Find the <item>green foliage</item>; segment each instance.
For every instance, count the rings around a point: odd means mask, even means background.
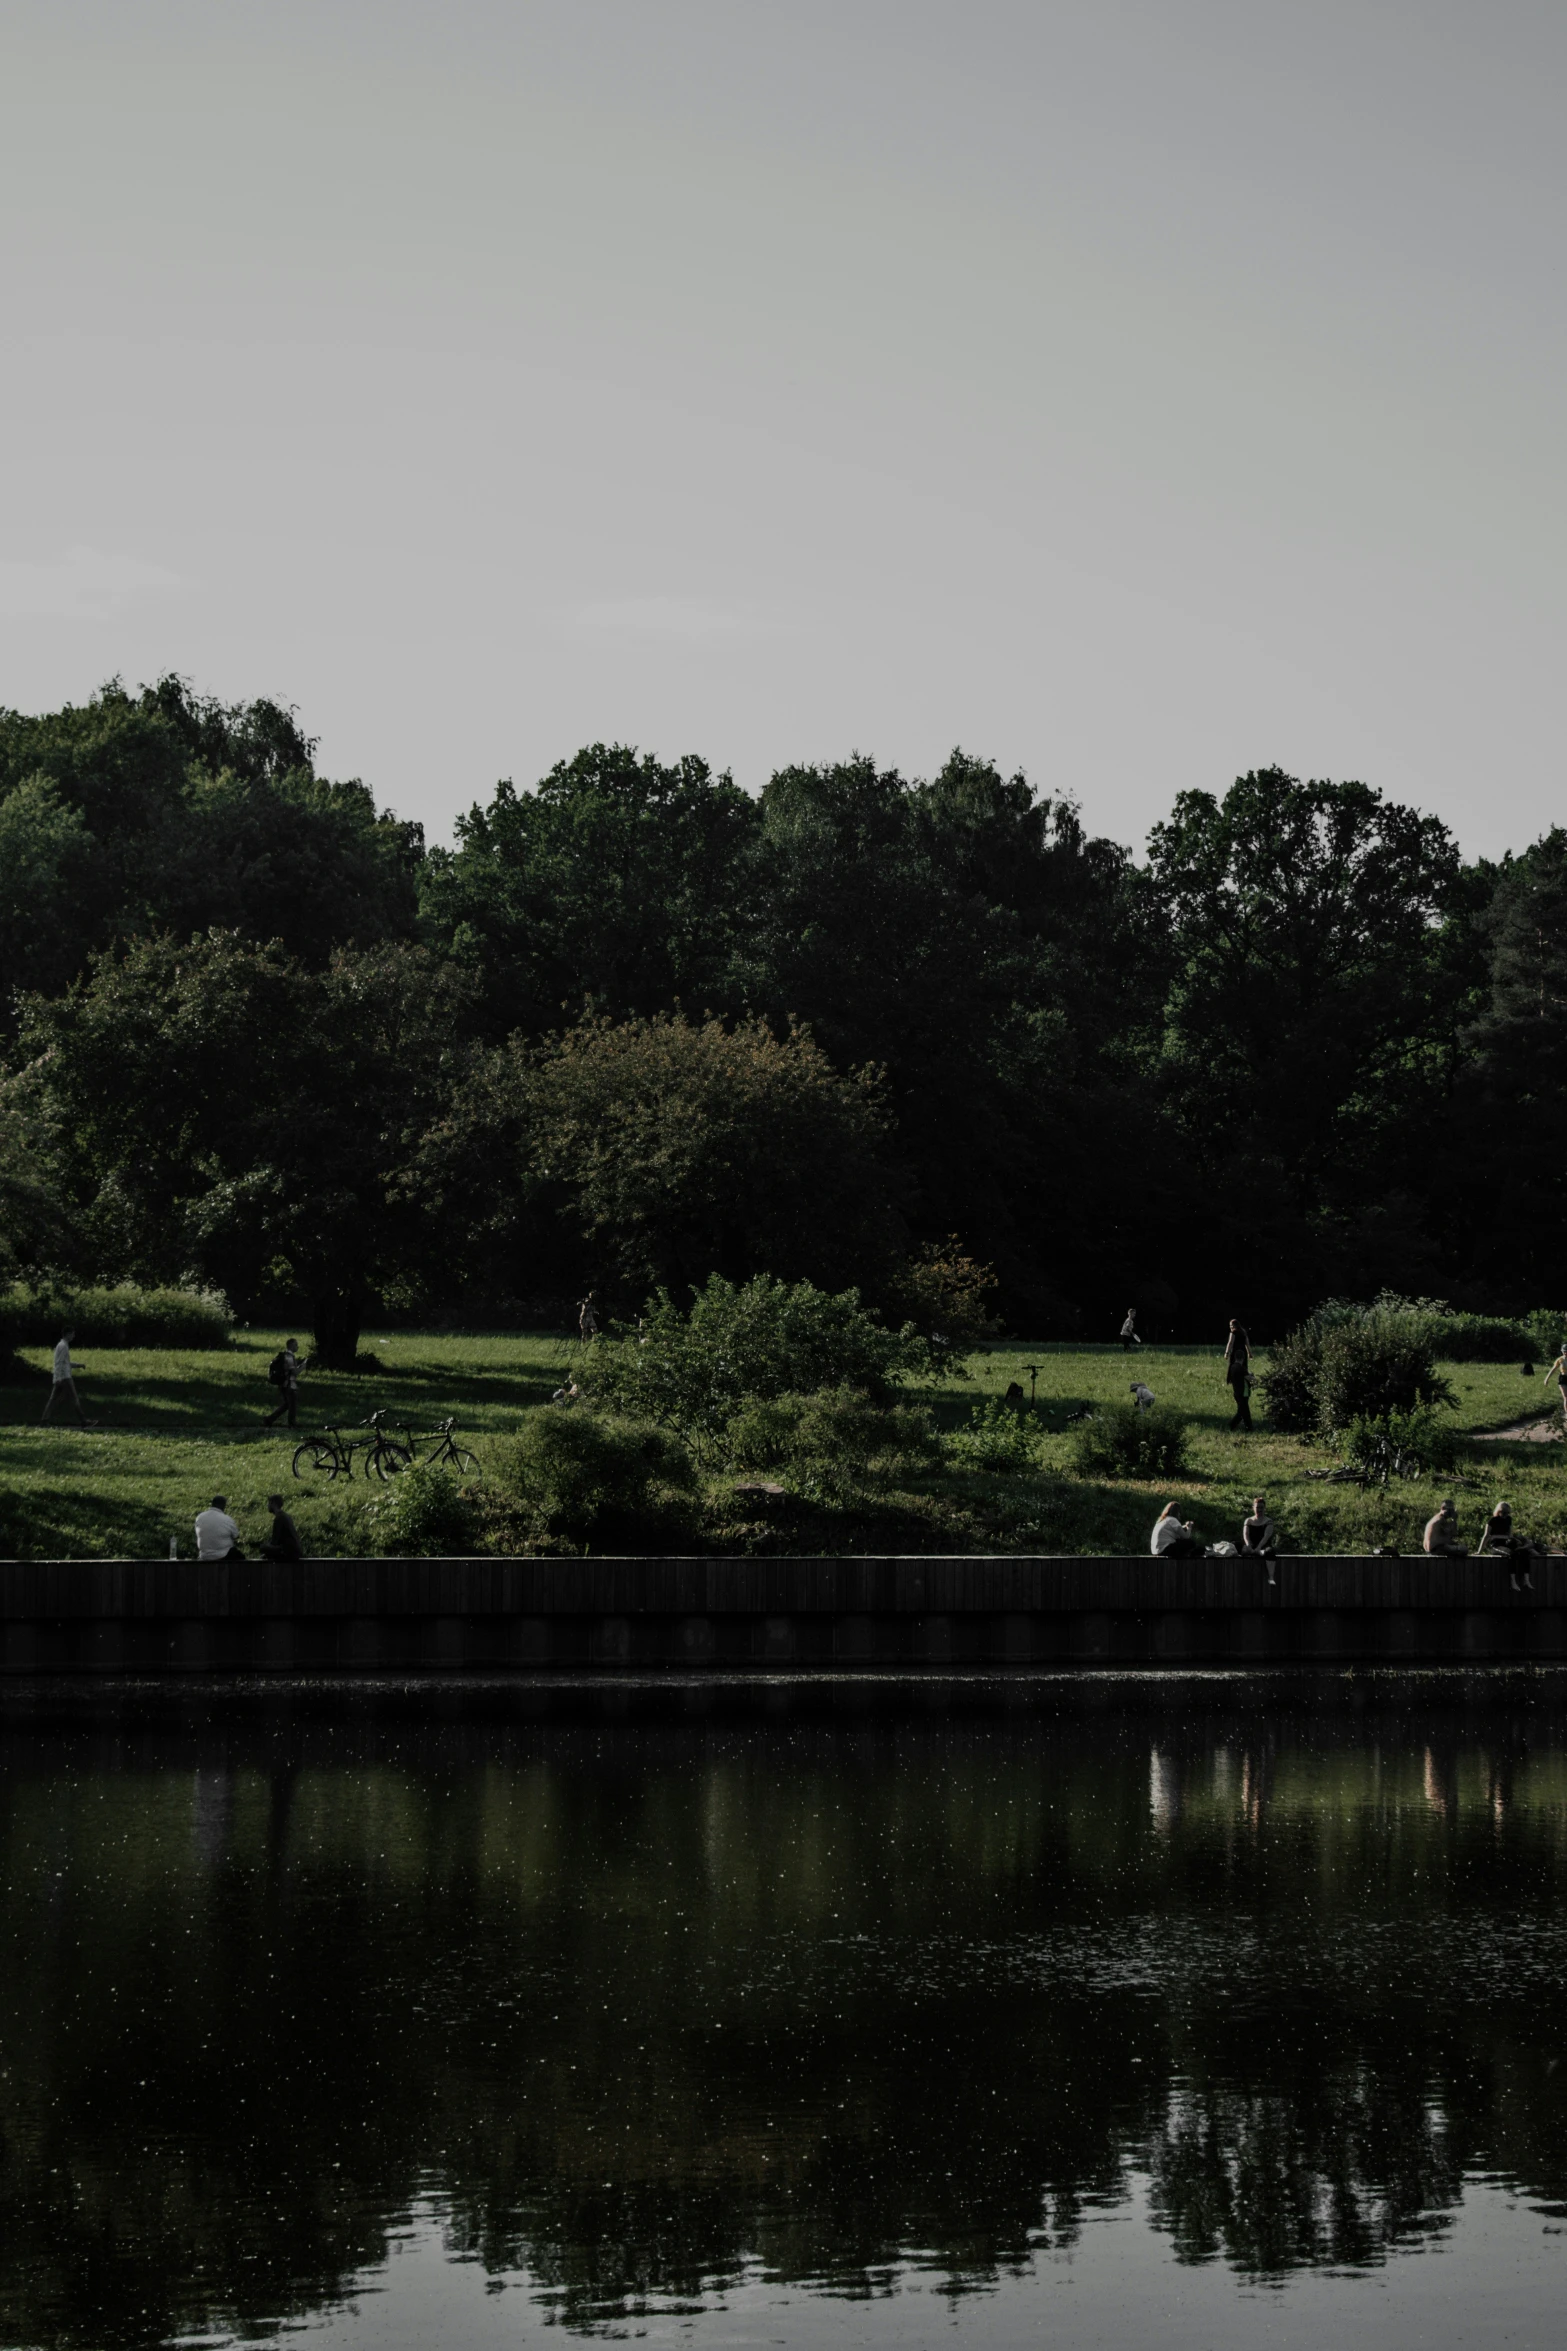
[[[880,1399],[902,1378],[943,1378],[962,1365],[909,1324],[893,1331],[863,1305],[855,1289],[831,1295],[806,1282],[789,1285],[762,1274],[739,1286],[713,1274],[684,1314],[662,1293],[652,1302],[636,1335],[596,1344],[578,1379],[591,1393],[629,1413],[667,1425],[694,1439],[718,1437],[744,1402],[852,1386]]]
[[[1339,1433],[1346,1463],[1383,1484],[1391,1477],[1411,1477],[1452,1470],[1457,1464],[1460,1449],[1458,1431],[1451,1421],[1426,1405],[1407,1410],[1395,1409],[1379,1416],[1356,1414]]]
[[[1083,1475],[1144,1478],[1180,1475],[1188,1467],[1188,1425],[1171,1407],[1157,1404],[1142,1412],[1129,1400],[1100,1406],[1073,1431],[1071,1450],[1074,1466]]]
[[[189,1349],[226,1347],[233,1322],[226,1299],[211,1292],[174,1288],[143,1288],[130,1283],[107,1287],[70,1287],[16,1282],[0,1293],[0,1321],[14,1344],[52,1345],[66,1328],[74,1327],[81,1349],[163,1347]]]
[[[900,1233],[891,1208],[892,1180],[882,1160],[886,1123],[876,1084],[867,1074],[842,1078],[808,1034],[793,1026],[780,1038],[762,1021],[692,1021],[676,1013],[623,1021],[590,1019],[536,1049],[510,1056],[530,1176],[553,1197],[623,1296],[637,1299],[652,1286],[696,1286],[716,1271],[738,1280],[760,1273],[837,1285],[890,1273]]]
[[[420,949],[396,946],[335,955],[325,972],[311,972],[275,946],[253,947],[229,932],[187,940],[141,939],[96,960],[90,977],[57,1002],[30,1001],[23,1032],[37,1114],[55,1132],[64,1189],[73,1196],[80,1228],[100,1256],[150,1277],[191,1267],[243,1305],[270,1264],[281,1258],[312,1303],[317,1356],[328,1363],[353,1363],[363,1311],[377,1281],[403,1272],[438,1241],[400,1181],[420,1126],[441,1098],[466,982]]]
[[[523,1414],[516,1439],[500,1453],[496,1474],[502,1488],[520,1508],[535,1539],[560,1541],[601,1551],[669,1548],[687,1531],[697,1476],[685,1448],[665,1430],[584,1408],[544,1406]]]
[[[1357,1418],[1383,1419],[1390,1413],[1452,1401],[1452,1390],[1436,1369],[1437,1321],[1422,1308],[1392,1301],[1363,1306],[1330,1300],[1274,1350],[1264,1384],[1270,1417],[1282,1428],[1325,1433],[1344,1428]]]
[[[534,1037],[590,1003],[612,1018],[652,1014],[681,1002],[712,1003],[724,985],[740,921],[739,857],[757,822],[756,802],[726,775],[716,777],[694,756],[667,766],[626,746],[598,744],[554,768],[533,791],[502,782],[488,808],[474,807],[457,823],[458,849],[431,851],[420,880],[427,931],[481,977],[486,1032],[497,1041],[516,1031]]]
[[[919,1475],[939,1461],[939,1449],[925,1409],[879,1405],[857,1389],[840,1387],[810,1395],[789,1395],[749,1401],[736,1412],[724,1433],[723,1449],[730,1466],[743,1471],[773,1473],[811,1500],[844,1501],[856,1490]]]
[[[0,979],[6,987],[62,988],[77,974],[87,953],[119,937],[168,927],[181,935],[215,926],[281,945],[318,969],[337,947],[410,936],[416,916],[414,876],[422,854],[421,828],[381,816],[362,783],[328,783],[314,774],[313,747],[288,712],[266,700],[228,708],[169,677],[133,696],[114,681],[83,705],[34,717],[0,710]]]
[[[996,1397],[976,1405],[967,1423],[944,1438],[944,1452],[961,1466],[997,1472],[1022,1472],[1039,1467],[1038,1425],[1033,1417]]]
[[[448,1469],[425,1463],[414,1463],[369,1501],[363,1513],[368,1534],[374,1538],[374,1554],[449,1557],[472,1556],[477,1548],[479,1516],[475,1503]]]

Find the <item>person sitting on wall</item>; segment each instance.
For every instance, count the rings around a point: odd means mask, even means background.
[[[1426,1555],[1465,1558],[1469,1556],[1467,1549],[1457,1538],[1457,1519],[1455,1506],[1452,1498],[1446,1498],[1426,1525],[1423,1538],[1423,1548]]]
[[[1149,1550],[1153,1556],[1167,1558],[1191,1558],[1206,1556],[1206,1548],[1196,1533],[1193,1521],[1181,1521],[1178,1515],[1178,1505],[1172,1502],[1166,1505],[1152,1531]]]
[[[244,1560],[239,1528],[228,1512],[225,1496],[213,1496],[210,1507],[197,1514],[194,1522],[198,1560],[205,1563],[214,1563],[225,1560]]]
[[[1475,1556],[1504,1556],[1509,1560],[1511,1588],[1533,1590],[1533,1568],[1536,1558],[1542,1559],[1546,1556],[1543,1546],[1514,1531],[1510,1507],[1505,1499],[1499,1499],[1488,1517]]]
[[[1251,1515],[1241,1523],[1241,1549],[1244,1555],[1263,1559],[1267,1566],[1269,1584],[1277,1584],[1276,1561],[1279,1544],[1279,1537],[1275,1524],[1267,1514],[1265,1498],[1257,1495],[1253,1501]]]

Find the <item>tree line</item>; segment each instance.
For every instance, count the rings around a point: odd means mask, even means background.
[[[703,763],[594,744],[524,791],[505,781],[460,821],[450,850],[381,810],[364,784],[323,779],[294,715],[265,700],[229,708],[171,678],[35,717],[0,711],[0,1246],[9,1272],[219,1286],[243,1315],[302,1298],[328,1357],[351,1356],[367,1314],[524,1310],[595,1284],[610,1309],[761,1270],[861,1292],[916,1319],[971,1314],[987,1277],[995,1311],[1028,1335],[1108,1334],[1130,1302],[1164,1336],[1211,1336],[1231,1313],[1278,1332],[1326,1295],[1433,1294],[1504,1313],[1567,1298],[1562,1190],[1567,1094],[1567,832],[1496,861],[1465,861],[1445,825],[1360,783],[1300,780],[1272,767],[1176,800],[1141,857],[1087,830],[1078,804],[958,750],[930,780],[907,779],[867,758],[780,770],[755,797]]]

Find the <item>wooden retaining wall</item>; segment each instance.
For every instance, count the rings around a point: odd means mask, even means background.
[[[1261,1566],[1243,1559],[951,1557],[322,1560],[291,1566],[114,1560],[0,1563],[0,1672],[139,1673],[605,1669],[764,1670],[1298,1663],[1452,1663],[1567,1660],[1567,1557],[1537,1568],[1533,1593],[1513,1593],[1504,1563],[1322,1557],[1281,1559],[1274,1587]]]

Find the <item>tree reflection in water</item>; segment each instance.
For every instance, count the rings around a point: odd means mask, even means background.
[[[1307,2266],[1363,2267],[1442,2232],[1473,2172],[1498,2173],[1553,2208],[1563,2199],[1567,2121],[1555,2055],[1567,2013],[1567,1754],[1547,1679],[1467,1683],[1012,1683],[942,1714],[923,1692],[863,1713],[675,1719],[686,1693],[646,1719],[520,1715],[516,1693],[344,1701],[336,1715],[287,1696],[180,1717],[127,1696],[7,1733],[0,1747],[0,1931],[4,1931],[0,2331],[9,2343],[145,2346],[215,2325],[255,2330],[343,2295],[420,2198],[438,2201],[452,2250],[513,2274],[578,2326],[698,2298],[749,2269],[834,2295],[872,2295],[911,2265],[963,2294],[1023,2270],[1146,2177],[1150,2218],[1182,2259],[1275,2279]]]

